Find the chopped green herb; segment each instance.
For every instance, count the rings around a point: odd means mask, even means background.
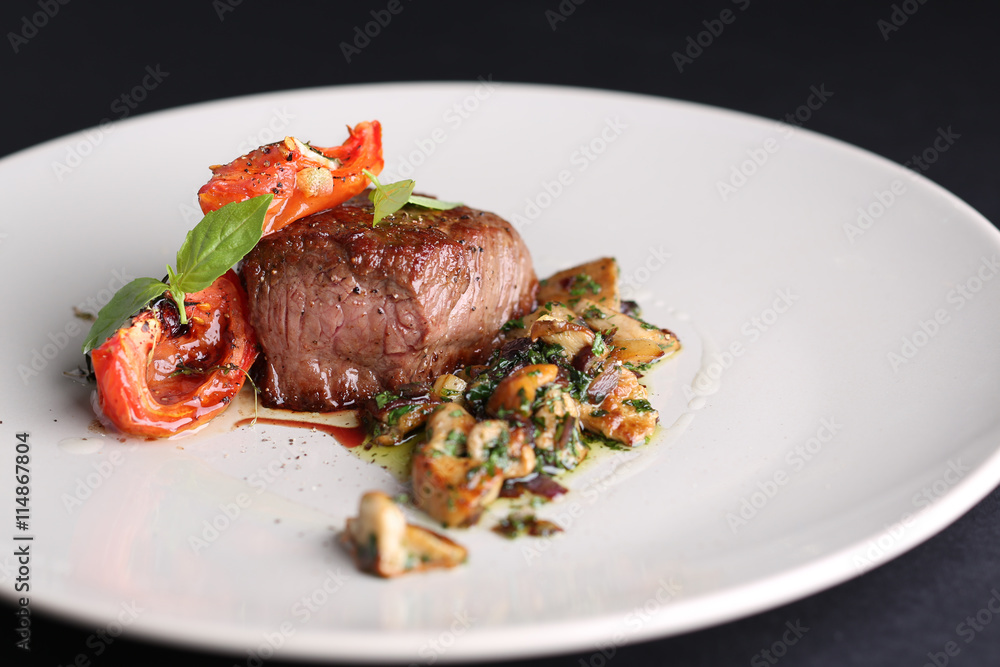
[[[624,367],[634,372],[638,372],[639,373],[647,371],[652,367],[653,363],[647,363],[637,364],[627,361],[623,363]]]
[[[385,421],[388,425],[395,425],[403,415],[407,414],[415,410],[418,406],[414,403],[409,405],[405,405],[394,408],[387,413]]]
[[[501,332],[507,332],[515,329],[519,329],[524,328],[524,323],[523,318],[518,318],[516,319],[512,319],[505,323],[501,328]]]
[[[644,399],[627,399],[621,402],[624,404],[631,406],[636,412],[640,413],[653,412],[654,410],[648,400]]]
[[[627,450],[632,449],[623,443],[607,437],[602,434],[591,431],[583,431],[582,438],[583,442],[589,445],[600,444],[615,450]]]
[[[602,356],[607,353],[608,349],[601,332],[595,332],[595,338],[591,347],[592,353],[597,356]]]
[[[448,434],[445,440],[442,450],[442,454],[454,457],[461,456],[464,450],[464,446],[467,440],[466,434],[458,429],[452,429]]]
[[[382,409],[389,403],[400,398],[399,396],[392,393],[388,391],[384,391],[376,394],[375,399],[378,409]]]
[[[594,295],[601,293],[601,286],[589,275],[581,273],[574,277],[573,282],[569,291],[572,296],[579,296],[585,294],[588,289]]]
[[[467,440],[467,435],[463,432],[457,429],[452,429],[449,433],[446,438],[447,443],[461,444],[465,444]]]

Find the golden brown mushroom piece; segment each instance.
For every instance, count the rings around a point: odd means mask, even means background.
[[[593,330],[607,334],[614,333],[611,342],[616,349],[611,353],[611,358],[624,363],[628,362],[638,368],[665,359],[679,351],[680,343],[676,336],[668,330],[659,328],[627,315],[614,311],[588,299],[581,299],[574,307],[575,312],[579,314]]]
[[[392,577],[407,573],[434,568],[454,567],[464,562],[467,556],[466,549],[444,536],[424,528],[406,523],[402,510],[383,492],[374,491],[364,494],[361,500],[358,518],[347,518],[346,529],[341,535],[341,541],[351,553],[360,570],[383,577]]]
[[[589,299],[617,312],[621,308],[618,284],[619,271],[616,260],[611,257],[605,257],[558,272],[541,282],[537,297],[538,302],[556,301],[572,306],[582,298]]]
[[[649,405],[647,389],[640,384],[637,377],[632,371],[622,368],[618,383],[599,406],[583,406],[581,410],[581,418],[584,428],[631,447],[644,444],[653,434],[658,418],[658,412]]]

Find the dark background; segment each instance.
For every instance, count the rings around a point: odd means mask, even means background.
[[[470,80],[489,73],[498,81],[553,83],[613,89],[698,101],[780,120],[806,101],[812,86],[823,86],[834,95],[805,125],[902,163],[931,146],[939,130],[950,129],[961,137],[924,174],[958,195],[994,222],[1000,221],[997,110],[998,22],[983,3],[937,0],[894,2],[767,2],[763,0],[643,3],[602,0],[452,3],[401,0],[404,9],[348,64],[339,46],[389,1],[353,3],[226,0],[177,3],[110,3],[6,0],[0,7],[1,156],[122,115],[114,101],[142,80],[147,64],[170,74],[129,115],[214,99],[281,89],[381,81]],[[838,587],[766,613],[687,635],[620,648],[608,665],[773,665],[758,653],[780,639],[787,622],[800,622],[809,632],[778,661],[781,665],[925,665],[1000,665],[1000,614],[966,643],[955,627],[985,607],[1000,585],[1000,492],[996,492],[938,536],[896,560]],[[209,655],[122,638],[91,663],[97,665],[173,664],[227,666],[242,662],[234,656]],[[94,630],[36,614],[33,629],[34,665],[69,664]],[[673,56],[725,9],[732,10],[736,18],[679,72]],[[602,665],[604,656],[588,654],[534,660],[526,665]],[[956,641],[961,653],[951,658],[942,653],[947,642]],[[5,631],[3,643],[13,645],[14,633]],[[52,17],[37,18],[46,5]]]

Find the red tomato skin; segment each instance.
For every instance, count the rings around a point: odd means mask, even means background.
[[[187,295],[185,310],[193,328],[188,336],[171,338],[161,314],[153,309],[143,311],[92,352],[92,363],[97,382],[99,406],[107,419],[124,433],[152,438],[163,438],[202,425],[225,409],[242,386],[258,352],[256,336],[249,322],[246,295],[239,278],[233,271],[229,271],[203,291]],[[191,355],[191,353],[212,356],[212,364],[206,373],[175,378],[163,371],[185,354]],[[200,326],[213,329],[216,335],[207,343],[197,340],[197,335],[205,332]]]
[[[362,169],[379,175],[384,165],[382,151],[381,124],[377,121],[365,121],[349,129],[350,136],[342,145],[328,148],[313,147],[324,159],[303,151],[293,138],[259,147],[229,163],[212,167],[213,176],[198,192],[199,202],[204,213],[216,210],[227,204],[266,194],[274,195],[263,225],[264,236],[272,233],[300,218],[316,212],[332,208],[363,192],[369,182]],[[303,187],[303,171],[326,170],[330,175],[325,179],[328,188],[315,192]],[[340,167],[331,168],[329,160],[340,161]]]

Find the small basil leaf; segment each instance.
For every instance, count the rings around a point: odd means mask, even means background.
[[[406,180],[382,186],[373,175],[368,174],[376,188],[369,193],[369,199],[374,203],[373,226],[377,226],[385,217],[393,214],[406,204],[416,184],[411,180]]]
[[[274,196],[269,194],[228,204],[217,210],[209,213],[188,233],[177,255],[177,270],[173,287],[186,293],[196,292],[206,288],[246,255],[260,239],[266,212]]]
[[[460,202],[449,202],[417,195],[411,195],[407,203],[416,205],[427,208],[438,210],[447,210],[464,205]]]
[[[86,353],[99,346],[119,328],[126,320],[139,311],[151,301],[169,289],[165,283],[152,278],[137,278],[120,289],[105,306],[101,308],[82,347],[83,352]]]

